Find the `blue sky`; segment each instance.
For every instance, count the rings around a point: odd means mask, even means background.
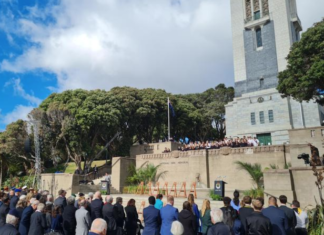
[[[27,114],[51,93],[75,88],[92,89],[109,89],[115,86],[132,86],[140,88],[148,87],[161,88],[173,93],[182,93],[201,92],[222,82],[228,85],[233,85],[233,69],[231,35],[230,9],[229,0],[139,0],[135,1],[127,0],[47,0],[0,0],[0,130],[4,130],[6,125],[20,118],[26,118]],[[297,0],[299,14],[305,30],[323,17],[324,0]]]

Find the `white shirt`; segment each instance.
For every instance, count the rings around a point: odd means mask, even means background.
[[[306,224],[308,221],[308,217],[306,212],[304,211],[302,211],[301,214],[299,214],[295,212],[296,217],[297,221],[296,229],[297,228],[306,228]]]

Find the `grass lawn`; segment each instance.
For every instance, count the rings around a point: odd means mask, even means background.
[[[66,169],[65,169],[64,173],[74,173],[77,167],[76,166],[74,162],[69,162]],[[46,169],[46,173],[53,173],[57,171],[63,171],[64,169],[64,164],[59,164],[58,168],[50,168]],[[93,166],[97,165],[97,167],[104,165],[106,162],[106,160],[100,160],[96,161],[93,161],[91,167],[95,167]],[[82,169],[84,165],[84,162],[81,163]]]

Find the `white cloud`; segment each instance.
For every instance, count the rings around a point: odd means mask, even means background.
[[[13,86],[15,94],[18,95],[26,100],[32,105],[36,105],[36,106],[40,104],[42,100],[38,98],[31,94],[28,94],[24,89],[21,83],[21,81],[18,77],[18,79],[11,79],[10,81],[6,82],[4,86],[7,87],[11,85]]]
[[[0,122],[6,125],[18,120],[18,119],[27,120],[28,118],[28,114],[36,107],[31,106],[17,105],[12,112],[8,113],[4,115],[0,115]]]
[[[147,0],[130,1],[126,0],[82,0],[74,1],[60,1],[59,5],[40,9],[36,6],[28,8],[30,14],[19,20],[19,27],[13,31],[31,42],[31,46],[26,49],[22,55],[12,59],[3,60],[1,64],[2,71],[22,72],[39,69],[57,74],[58,90],[79,88],[92,89],[109,89],[115,86],[154,87],[177,93],[199,92],[223,82],[230,86],[234,83],[233,68],[230,11],[230,0],[161,0],[157,1]],[[297,0],[301,20],[305,30],[323,17],[324,1],[320,0],[307,1],[303,0]],[[40,19],[45,19],[51,16],[51,21],[47,25],[40,23]]]

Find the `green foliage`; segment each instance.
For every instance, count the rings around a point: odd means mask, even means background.
[[[168,171],[163,171],[159,173],[157,173],[159,168],[161,165],[154,166],[153,164],[148,164],[144,163],[140,168],[136,169],[136,166],[132,164],[133,165],[130,165],[128,169],[129,175],[126,181],[127,184],[132,185],[137,185],[143,181],[145,186],[148,182],[152,182],[153,184],[159,180],[159,179],[164,177],[167,172]]]
[[[308,211],[308,216],[309,220],[308,227],[308,234],[311,235],[323,235],[324,233],[324,208],[321,206],[317,205],[316,208],[313,209]]]
[[[252,189],[244,191],[243,194],[245,196],[249,196],[254,199],[258,197],[262,197],[263,199],[264,195],[264,189],[260,188],[259,189],[257,188],[252,188]]]
[[[223,199],[220,195],[214,194],[214,190],[210,190],[209,196],[212,200],[217,201],[222,201]]]
[[[291,96],[298,101],[307,101],[314,99],[320,104],[324,105],[324,96],[320,94],[320,91],[324,91],[324,39],[324,18],[322,21],[315,24],[304,33],[303,34],[301,40],[293,45],[287,58],[288,62],[287,69],[279,73],[279,83],[277,88],[279,92],[287,96]]]
[[[244,170],[249,174],[256,185],[257,187],[257,189],[261,189],[263,185],[263,173],[261,169],[261,165],[256,163],[252,165],[253,164],[247,163],[245,163],[240,161],[236,161],[235,164],[237,164],[239,168]]]
[[[285,164],[284,169],[288,169],[292,166],[290,162],[289,162]]]
[[[274,164],[270,164],[270,169],[279,169],[279,166],[278,166]]]

